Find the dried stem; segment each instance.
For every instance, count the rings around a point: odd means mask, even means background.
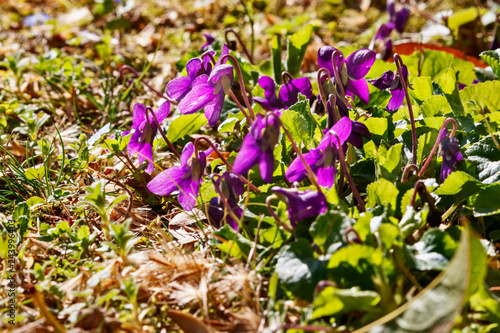
[[[402,69],[403,63],[401,58],[399,54],[395,52],[394,57],[394,61],[397,67],[397,69],[402,86],[405,93],[405,96],[409,112],[411,125],[412,135],[412,164],[417,164],[417,146],[418,144],[416,132],[415,123],[412,107],[411,103],[406,79],[403,75]]]
[[[168,139],[163,130],[152,108],[148,106],[147,108],[146,106],[146,116],[148,116],[148,112],[151,113],[161,135],[169,147],[175,155],[179,158],[180,158],[181,154],[177,151],[173,145]],[[149,123],[149,118],[148,121]]]
[[[201,136],[197,138],[196,139],[194,143],[195,151],[195,155],[198,156],[198,144],[200,140],[203,140],[208,143],[208,144],[214,151],[225,165],[230,172],[233,173],[233,169],[231,165],[227,160],[220,152],[216,146],[207,137]],[[241,180],[249,186],[253,190],[258,193],[261,193],[261,191],[242,175],[237,175],[240,180]]]
[[[345,159],[342,146],[340,139],[335,131],[332,130],[331,132],[335,137],[337,140],[338,144],[339,160],[345,176],[362,211],[365,212],[366,210],[364,203],[349,173]]]
[[[227,28],[225,31],[225,39],[227,44],[229,44],[229,41],[228,36],[231,32],[234,35],[242,47],[242,48],[248,59],[251,64],[254,65],[253,57],[251,55],[246,47],[246,46],[242,41],[241,37],[240,36],[235,30],[231,28]]]
[[[431,161],[433,156],[436,152],[438,148],[439,144],[439,139],[442,133],[445,129],[447,125],[447,124],[451,122],[453,126],[453,128],[450,134],[450,139],[454,137],[455,134],[457,129],[457,125],[456,121],[452,118],[447,118],[443,123],[439,131],[437,140],[436,141],[431,152],[427,158],[419,173],[418,172],[418,176],[422,176],[429,165]]]
[[[162,93],[158,91],[146,82],[136,70],[132,67],[127,65],[123,65],[120,69],[119,71],[120,73],[120,77],[123,78],[123,73],[126,71],[133,73],[135,77],[140,78],[140,81],[152,91],[160,97],[161,97],[165,99],[174,104],[175,104],[179,103],[177,101]]]
[[[128,194],[129,196],[128,205],[126,214],[123,218],[124,221],[128,216],[129,216],[131,211],[133,198],[133,194],[131,190],[124,184],[118,180],[113,178],[109,178],[102,174],[100,174],[100,176],[110,182],[112,182],[123,188]]]

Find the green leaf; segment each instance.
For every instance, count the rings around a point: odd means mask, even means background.
[[[491,50],[485,51],[480,54],[480,57],[490,66],[493,71],[497,76],[498,77],[500,77],[500,49],[496,49],[498,50]]]
[[[37,196],[32,196],[34,197],[30,197],[26,202],[29,207],[30,210],[33,210],[41,206],[46,204],[46,201],[43,199]]]
[[[489,186],[485,189],[480,192],[476,199],[474,206],[474,215],[475,217],[495,215],[500,213],[500,184],[497,183]]]
[[[478,114],[481,109],[487,108],[491,111],[496,111],[500,110],[500,94],[497,92],[500,91],[500,80],[493,81],[481,82],[477,84],[468,86],[461,90],[459,93],[465,107],[466,111],[472,114]]]
[[[438,80],[438,83],[444,94],[454,114],[459,116],[463,116],[465,112],[459,93],[458,84],[455,71],[453,66],[450,66],[446,72],[442,74]]]
[[[203,113],[196,113],[190,114],[182,115],[175,119],[171,122],[168,128],[167,139],[173,143],[177,141],[187,135],[190,135],[195,133],[204,125],[208,123],[208,121]]]
[[[291,109],[286,109],[288,110],[284,110],[280,118],[283,124],[289,131],[294,141],[299,145],[302,141],[306,147],[309,148],[313,147],[311,141],[312,137],[309,135],[310,131],[308,123],[306,119],[298,112]],[[299,102],[296,104],[304,102]]]
[[[434,95],[427,98],[421,106],[421,110],[425,117],[430,117],[441,116],[444,114],[453,112],[448,100],[440,88],[439,90],[439,94]]]
[[[281,57],[282,53],[281,38],[279,35],[275,35],[272,40],[271,45],[271,51],[274,79],[277,84],[282,84],[282,61]]]
[[[397,198],[399,192],[395,185],[391,182],[387,180],[382,178],[375,182],[374,182],[367,186],[368,200],[367,207],[374,207],[377,205],[381,205],[385,207],[390,207],[394,212],[396,208]]]
[[[122,29],[125,30],[130,29],[131,25],[130,21],[129,20],[122,17],[118,17],[120,18],[110,19],[110,20],[106,22],[106,28],[110,30],[118,30]]]
[[[421,163],[424,157],[428,157],[433,148],[435,142],[438,138],[438,132],[436,131],[427,131],[426,133],[422,134],[418,137],[417,160],[419,164]]]
[[[450,234],[437,228],[433,228],[426,231],[420,240],[414,246],[418,249],[418,253],[415,256],[416,261],[415,268],[419,270],[441,270],[445,268],[451,258],[457,247],[456,241],[452,238]]]
[[[470,84],[476,77],[474,70],[474,64],[468,61],[462,60],[455,57],[451,54],[442,51],[426,50],[421,68],[420,76],[428,76],[432,78],[432,80],[437,81],[441,75],[447,71],[451,63],[458,74],[458,82],[466,84]],[[409,58],[415,59],[417,66],[414,72],[410,70],[410,74],[416,76],[418,72],[418,66],[420,55],[417,51]],[[402,59],[405,60],[406,56]]]
[[[479,180],[485,184],[493,184],[500,181],[500,152],[496,146],[491,136],[489,136],[471,145],[465,153],[468,161],[476,165]],[[499,140],[500,136],[496,135],[497,140]]]
[[[302,63],[307,47],[310,43],[313,30],[313,25],[309,25],[299,31],[288,38],[287,63],[287,70],[293,77],[297,77],[300,73]]]
[[[77,233],[77,236],[79,240],[88,240],[90,236],[90,230],[88,226],[86,225],[82,225],[84,226],[81,226]]]
[[[371,325],[370,331],[387,333],[392,332],[404,333],[417,332],[449,332],[454,325],[457,315],[461,313],[467,294],[467,288],[469,285],[471,269],[471,245],[469,239],[469,230],[467,226],[462,233],[459,247],[449,264],[441,275],[440,275],[415,297],[407,303],[393,311],[388,315],[383,318],[384,322],[377,325]]]
[[[388,127],[388,120],[387,118],[377,117],[371,117],[365,120],[364,123],[367,127],[372,135],[376,135],[381,137],[385,137],[387,136],[386,132]]]
[[[429,208],[427,203],[425,203],[423,208],[417,212],[411,205],[407,206],[404,214],[399,223],[399,228],[402,235],[405,240],[408,237],[413,234],[413,232],[424,227],[427,219],[427,216],[429,212]]]
[[[284,246],[277,256],[278,259],[276,265],[275,270],[284,286],[296,296],[305,300],[312,301],[313,292],[316,285],[320,280],[324,279],[324,262],[315,258],[310,243],[305,239],[301,238],[296,242],[289,246]]]
[[[321,291],[321,292],[314,301],[313,308],[312,319],[316,319],[327,316],[333,316],[341,312],[344,314],[351,311],[365,311],[377,305],[380,300],[379,294],[373,291],[362,291],[358,288],[346,289],[339,289],[332,287],[328,287]]]
[[[38,179],[42,179],[45,175],[45,168],[42,164],[40,167],[36,168],[33,167],[26,170],[25,173],[26,178],[30,180]]]
[[[484,9],[479,9],[475,7],[471,7],[469,8],[463,9],[455,11],[447,20],[447,27],[451,30],[455,37],[458,37],[459,27],[465,24],[473,21],[480,15],[485,14],[486,10]]]
[[[318,217],[316,221],[310,226],[310,233],[316,245],[324,249],[325,252],[333,243],[339,246],[346,244],[345,234],[346,230],[354,224],[354,222],[344,214],[338,212],[332,211]]]
[[[456,200],[463,200],[473,195],[478,193],[484,186],[473,177],[466,173],[461,171],[455,171],[448,176],[443,183],[434,193],[440,195],[452,195],[458,198]]]
[[[428,98],[433,95],[432,82],[432,78],[428,76],[421,76],[419,77],[415,77],[412,82],[412,84],[413,90],[410,90],[411,96],[419,102],[419,104],[420,104]]]
[[[401,157],[403,146],[401,142],[390,147],[388,151],[385,151],[385,147],[381,145],[379,148],[379,153],[377,157],[378,163],[376,164],[377,168],[377,174],[378,178],[385,178],[386,180],[395,181],[400,173]]]

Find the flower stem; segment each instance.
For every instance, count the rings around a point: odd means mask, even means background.
[[[146,107],[146,116],[147,116],[149,111],[153,117],[154,121],[155,121],[160,132],[160,133],[167,144],[174,154],[175,154],[179,159],[181,155],[180,154],[175,148],[172,143],[168,140],[166,135],[161,127],[160,123],[159,123],[155,114],[151,107],[147,106],[149,107]],[[149,118],[148,121],[149,123]]]
[[[494,135],[491,127],[484,113],[484,111],[482,114],[484,118],[484,120],[486,124],[492,138],[496,146],[500,151],[500,146]]]
[[[325,74],[327,75],[327,80],[331,80],[330,74],[328,70],[325,68],[320,68],[318,72],[317,73],[317,80],[319,92],[322,102],[324,106],[325,110],[327,110],[327,97],[324,91],[322,81],[322,75]]]
[[[225,165],[230,172],[233,173],[233,169],[231,165],[218,149],[216,145],[211,142],[207,137],[201,136],[194,141],[195,153],[196,156],[198,156],[198,144],[200,140],[204,140],[214,151]],[[262,193],[261,192],[255,185],[251,184],[251,182],[241,175],[237,175],[240,180],[241,180],[249,186],[253,190],[258,193]]]
[[[412,135],[412,164],[417,164],[417,146],[418,144],[416,132],[415,123],[412,107],[408,90],[407,81],[403,74],[402,69],[403,63],[401,58],[399,54],[395,52],[394,59],[403,89],[405,93],[405,96],[409,112],[411,125]]]
[[[415,183],[414,190],[411,201],[410,200],[410,204],[415,210],[415,204],[417,192],[418,194],[422,186],[425,191],[426,189],[424,182],[421,180],[419,180]]]
[[[232,90],[231,91],[230,89],[229,94],[235,103],[236,103],[240,110],[243,114],[247,120],[247,123],[251,125],[253,122],[252,118],[250,118],[237,98]]]
[[[266,198],[266,205],[269,212],[272,217],[287,231],[291,233],[294,231],[285,223],[284,223],[274,211],[271,206],[271,201],[275,199],[277,199],[276,195],[271,195]]]
[[[336,103],[336,96],[333,94],[329,94],[329,99],[331,111],[330,112],[327,108],[328,115],[328,119],[327,124],[328,128],[332,128],[334,124],[338,122],[341,119],[340,114],[338,110],[338,107]]]
[[[351,177],[346,164],[345,157],[340,139],[335,131],[332,130],[331,132],[335,137],[337,140],[338,144],[339,160],[345,176],[362,211],[365,212],[366,210],[364,203]]]
[[[220,175],[216,174],[211,174],[210,178],[214,186],[214,189],[221,199],[227,211],[227,214],[229,214],[233,220],[238,222],[238,224],[239,228],[243,229],[242,226],[242,218],[238,218],[234,212],[227,199],[224,195],[223,193],[217,185],[214,178],[218,176],[220,179]]]
[[[320,185],[318,184],[316,176],[312,170],[309,165],[305,160],[300,150],[289,132],[281,121],[278,116],[277,117],[274,113],[270,113],[265,116],[267,117],[274,116],[275,118],[283,129],[286,135],[290,141],[294,150],[297,154],[301,160],[304,165],[305,168],[312,183],[317,189],[318,192],[322,193],[322,190]]]
[[[293,80],[293,76],[288,72],[287,71],[283,71],[282,74],[282,78],[283,84],[289,84],[287,83],[291,80]]]
[[[401,181],[406,183],[411,174],[409,173],[412,171],[418,174],[418,167],[414,164],[408,164],[404,169]]]
[[[440,142],[439,141],[441,134],[445,129],[447,125],[447,124],[451,122],[453,126],[453,128],[450,134],[450,139],[454,137],[455,134],[457,129],[457,125],[456,121],[452,118],[447,118],[443,123],[439,131],[437,140],[436,141],[431,152],[427,158],[425,163],[418,174],[419,177],[421,177],[431,162],[433,156],[436,152],[438,148]]]
[[[160,97],[164,98],[165,99],[174,104],[178,104],[179,103],[175,100],[164,94],[163,94],[155,89],[147,82],[142,77],[133,67],[127,65],[123,65],[119,70],[120,76],[122,79],[124,71],[128,71],[132,73],[135,77],[140,79],[140,82],[144,84],[146,86],[152,91]]]
[[[254,65],[253,57],[252,56],[249,52],[242,40],[240,36],[234,29],[230,28],[226,28],[225,33],[225,39],[227,44],[229,44],[229,41],[228,36],[231,32],[234,35],[242,47],[242,48],[248,59],[251,64]]]
[[[236,69],[238,76],[242,92],[242,95],[251,118],[255,120],[255,115],[252,109],[250,102],[249,102],[246,90],[244,81],[243,80],[241,69],[238,62],[235,58],[235,57],[229,54],[227,54],[222,57],[221,62],[222,63],[224,63],[227,58],[231,59],[231,61]]]
[[[337,57],[343,57],[342,53],[340,51],[336,50],[337,51],[334,51],[332,55],[332,59],[334,74],[336,80],[337,86],[340,91],[341,98],[342,98],[346,106],[346,108],[348,104],[345,97],[346,95],[342,81],[340,75],[338,71],[338,67],[336,65],[336,61],[335,61]]]

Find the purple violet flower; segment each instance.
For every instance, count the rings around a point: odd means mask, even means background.
[[[278,121],[274,120],[280,115],[277,113],[272,113],[264,118],[259,113],[253,123],[249,133],[244,138],[241,149],[234,162],[233,168],[233,172],[237,174],[246,174],[254,165],[259,164],[260,171],[262,179],[267,183],[271,182],[274,169],[274,159],[273,152],[274,148],[278,142],[280,130]]]
[[[154,171],[153,152],[153,142],[158,130],[156,122],[151,115],[146,115],[146,107],[140,103],[136,103],[133,108],[133,121],[132,128],[133,132],[127,147],[127,152],[129,156],[131,156],[137,153],[139,164],[148,159],[149,163],[146,171],[149,175]],[[170,111],[170,103],[166,100],[154,113],[159,123],[161,123],[168,115]],[[125,131],[121,134],[124,136],[128,135],[132,131]]]
[[[238,205],[238,197],[244,193],[244,184],[235,174],[225,171],[222,175],[214,180],[215,185],[224,196],[232,211],[237,218],[241,218],[242,214],[242,210]],[[220,197],[215,197],[210,200],[208,212],[208,216],[217,228],[221,227],[220,223],[224,217],[224,213],[226,208]],[[231,214],[227,213],[226,218],[226,223],[236,230],[238,229],[238,221],[234,220]]]
[[[410,16],[410,9],[408,6],[404,5],[399,11],[395,11],[395,0],[388,0],[386,6],[388,14],[389,12],[390,19],[389,23],[394,24],[389,26],[396,30],[400,33],[402,33]]]
[[[376,59],[376,55],[374,51],[367,49],[361,49],[354,52],[346,58],[341,54],[337,59],[332,59],[334,53],[337,49],[330,46],[322,46],[318,52],[318,63],[321,68],[327,68],[333,81],[335,80],[333,65],[334,61],[340,76],[340,80],[346,94],[351,97],[354,95],[358,96],[364,104],[368,104],[369,98],[369,90],[367,82],[364,78],[371,68]],[[347,110],[341,98],[337,98],[337,103],[341,109]]]
[[[454,137],[450,139],[447,128],[440,133],[439,139],[440,145],[438,155],[443,157],[442,162],[440,175],[441,183],[445,180],[454,169],[456,163],[463,160],[463,156],[459,151],[459,147],[457,139]]]
[[[315,217],[325,212],[327,208],[326,205],[326,196],[321,192],[311,190],[299,191],[295,189],[286,189],[274,186],[271,189],[277,194],[279,198],[287,204],[290,222],[292,227],[295,228],[300,221],[308,218]]]
[[[336,137],[332,134],[333,130],[338,136],[342,145],[347,141],[351,134],[352,130],[352,121],[347,117],[343,117],[326,133],[317,148],[311,149],[308,153],[302,154],[306,162],[317,176],[319,185],[330,188],[334,183],[335,175],[339,170],[335,167],[338,157],[338,143]],[[290,165],[285,173],[288,180],[292,182],[304,180],[308,175],[305,167],[299,156]]]
[[[253,100],[269,111],[275,111],[287,108],[297,103],[299,93],[305,96],[309,99],[312,95],[312,86],[308,78],[289,79],[280,89],[278,98],[276,95],[276,85],[273,79],[268,76],[262,76],[257,83],[264,89],[265,98],[261,97],[254,97]]]
[[[190,141],[183,149],[180,160],[181,166],[172,167],[160,173],[148,183],[147,187],[149,191],[155,194],[164,196],[178,190],[179,194],[178,200],[182,207],[187,211],[191,211],[195,205],[199,190],[199,186],[202,181],[202,177],[206,164],[206,157],[211,153],[212,149],[209,149],[204,152],[198,152],[198,159],[194,155],[195,147]]]
[[[198,58],[194,58],[188,61],[186,65],[186,69],[188,76],[181,76],[174,79],[169,82],[166,87],[166,92],[169,97],[178,101],[184,98],[192,89],[192,85],[196,78],[202,75],[210,75],[212,68],[211,58],[209,55],[205,55],[202,59]],[[228,54],[228,49],[226,45],[224,45],[221,55],[221,57],[226,54]],[[213,57],[216,52],[210,51],[209,52]]]
[[[206,41],[206,42],[201,48],[202,51],[209,47],[215,40],[215,39],[212,35],[208,33],[204,33],[203,36],[205,37]]]
[[[229,64],[222,64],[221,60],[224,55],[228,53],[227,46],[224,46],[222,53],[213,69],[211,70],[209,75],[203,74],[196,77],[192,83],[189,90],[179,104],[178,109],[184,114],[191,114],[203,108],[207,119],[210,126],[214,126],[218,121],[224,102],[225,96],[231,88],[234,79],[233,66]]]
[[[395,111],[400,108],[404,101],[405,93],[400,78],[399,74],[391,71],[386,71],[380,78],[376,79],[368,80],[368,82],[377,88],[381,90],[389,89],[392,96],[387,106],[387,111],[391,112]],[[402,65],[402,72],[405,80],[409,81],[408,80],[409,73],[406,65]]]

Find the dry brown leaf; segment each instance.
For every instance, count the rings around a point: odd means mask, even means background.
[[[168,310],[168,314],[173,321],[186,333],[213,333],[218,332],[210,328],[203,323],[199,320],[190,314],[175,310]]]

